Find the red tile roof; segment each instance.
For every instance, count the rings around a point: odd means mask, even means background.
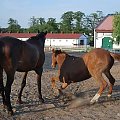
[[[70,33],[72,34],[68,33],[67,34],[59,33],[51,33],[53,34],[49,33],[48,33],[46,37],[46,38],[51,39],[77,39],[83,34],[74,34]]]
[[[102,22],[97,26],[95,30],[97,31],[95,32],[105,32],[103,33],[108,32],[112,32],[113,30],[113,21],[114,15],[110,15],[106,16]]]
[[[77,39],[83,34],[74,34],[70,33],[66,34],[62,33],[48,33],[46,37],[46,38],[51,39]],[[36,35],[38,33],[0,33],[0,37],[5,36],[9,36],[19,38],[29,38]]]

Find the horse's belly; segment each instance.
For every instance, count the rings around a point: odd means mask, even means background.
[[[33,68],[28,67],[30,68],[24,67],[18,67],[16,70],[19,72],[25,72],[33,70]]]
[[[69,77],[70,75],[69,79],[73,82],[79,82],[90,78],[91,76],[88,71],[82,71],[84,72],[70,74]]]
[[[30,71],[34,69],[36,65],[32,63],[33,64],[27,63],[22,63],[22,60],[21,63],[20,62],[17,66],[17,71],[21,72],[25,72]]]
[[[72,78],[73,82],[78,82],[83,81],[90,78],[92,76],[89,74],[81,74],[77,76],[74,77],[76,78]]]

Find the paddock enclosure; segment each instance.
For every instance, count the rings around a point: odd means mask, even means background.
[[[45,101],[45,103],[43,104],[39,103],[37,88],[37,86],[36,75],[34,71],[30,71],[28,74],[26,86],[23,91],[23,94],[22,99],[24,103],[20,105],[16,103],[17,96],[19,91],[22,80],[23,74],[25,73],[17,72],[16,73],[14,82],[12,86],[11,98],[11,102],[13,106],[13,110],[15,111],[15,115],[11,117],[8,117],[6,112],[3,111],[2,103],[2,99],[0,95],[0,120],[7,120],[5,119],[14,120],[22,120],[26,119],[35,120],[78,120],[95,120],[93,119],[100,120],[112,120],[114,119],[119,120],[120,118],[120,64],[119,62],[115,62],[115,63],[111,70],[111,74],[113,75],[116,80],[113,90],[112,97],[108,99],[107,96],[107,90],[105,91],[104,92],[98,102],[92,105],[87,104],[82,106],[80,106],[73,108],[69,108],[69,106],[74,99],[79,98],[83,100],[87,100],[92,98],[97,91],[99,87],[96,81],[91,78],[82,82],[77,83],[73,83],[64,90],[65,91],[65,95],[61,96],[59,99],[54,97],[53,92],[51,85],[50,79],[53,75],[57,74],[57,68],[53,70],[51,67],[51,52],[46,52],[45,55],[45,62],[43,68],[44,68],[42,78],[42,94]],[[79,52],[70,53],[68,53],[75,56],[79,56],[82,54]],[[5,73],[4,76],[4,82],[6,78],[6,77]],[[58,86],[60,85],[58,81]]]

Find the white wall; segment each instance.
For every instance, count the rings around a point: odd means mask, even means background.
[[[59,46],[70,47],[74,45],[72,44],[77,44],[78,40],[79,39],[46,39],[45,44],[45,46]]]
[[[29,38],[17,38],[23,41],[25,41]]]
[[[52,47],[57,46],[69,47],[73,47],[75,45],[73,44],[78,44],[79,40],[80,39],[48,39],[46,38],[45,42],[45,46],[54,46]],[[23,41],[25,41],[29,38],[17,38]]]
[[[95,42],[94,47],[99,48],[101,48],[102,44],[102,39],[105,37],[111,37],[112,39],[112,33],[97,33],[93,32],[95,33],[94,38],[94,44]],[[113,44],[113,49],[120,49],[120,43],[119,45],[115,44]]]

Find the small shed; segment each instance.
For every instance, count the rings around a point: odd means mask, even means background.
[[[79,44],[82,45],[88,45],[89,44],[88,35],[84,34],[80,36],[79,40]]]

